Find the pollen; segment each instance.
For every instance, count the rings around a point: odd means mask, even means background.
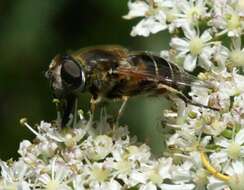
[[[244,52],[240,50],[232,50],[234,51],[230,52],[230,58],[231,64],[232,62],[234,66],[244,66]]]
[[[244,10],[244,0],[239,0],[238,4],[238,8],[242,11]]]
[[[241,25],[240,19],[239,15],[235,14],[231,14],[233,15],[228,15],[227,18],[227,26],[229,30],[231,30],[238,29]]]
[[[235,143],[231,143],[228,147],[227,151],[228,155],[230,158],[235,160],[238,159],[238,158],[240,155],[241,146],[239,144]]]
[[[154,170],[150,173],[149,178],[154,184],[159,184],[163,183],[163,178],[159,175],[157,171]]]
[[[130,162],[128,161],[123,160],[119,161],[116,165],[116,169],[120,171],[118,172],[125,174],[129,174],[131,171],[132,167]]]
[[[47,184],[45,189],[48,190],[58,190],[60,187],[60,185],[58,181],[56,180],[50,180]]]
[[[195,56],[200,54],[201,53],[204,46],[204,44],[202,40],[198,37],[196,37],[192,39],[189,44],[189,48],[192,55],[196,55]]]
[[[64,142],[67,147],[72,147],[76,145],[76,143],[75,139],[72,135],[68,133],[68,134],[65,135],[65,141]]]
[[[92,172],[93,177],[97,180],[97,181],[102,182],[106,181],[109,177],[109,171],[107,169],[101,168],[94,168]]]

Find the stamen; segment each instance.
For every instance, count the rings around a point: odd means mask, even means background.
[[[83,120],[84,118],[83,114],[84,116],[84,113],[82,109],[79,109],[78,112],[78,114],[80,118],[80,120]]]
[[[27,118],[21,118],[20,120],[20,124],[23,126],[27,127],[30,131],[36,135],[38,139],[39,138],[41,140],[45,138],[42,136],[30,126],[27,122]]]

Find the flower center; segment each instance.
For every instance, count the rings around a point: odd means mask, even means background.
[[[233,15],[228,15],[227,18],[227,26],[229,30],[239,29],[237,28],[239,28],[241,24],[240,21],[240,17],[236,14],[231,14]]]
[[[228,155],[231,159],[235,159],[236,160],[240,155],[241,146],[239,144],[235,143],[231,143],[228,147],[227,151]]]
[[[171,12],[173,11],[166,9],[168,10],[165,10],[166,15],[166,19],[168,22],[172,22],[177,18],[175,14],[173,13]]]
[[[159,184],[163,183],[163,178],[159,175],[157,171],[153,170],[151,173],[150,171],[149,178],[154,184]]]
[[[122,161],[119,161],[116,165],[116,169],[120,171],[118,172],[125,174],[129,174],[131,171],[131,163],[128,161],[120,160]]]
[[[192,39],[189,44],[189,48],[192,55],[196,55],[195,56],[200,54],[201,53],[204,46],[204,44],[202,40],[198,37],[196,37]]]
[[[232,63],[236,66],[244,66],[244,52],[240,50],[232,50],[234,51],[230,52],[230,59],[231,63]]]
[[[197,185],[199,187],[204,187],[208,182],[208,180],[207,175],[208,177],[206,170],[202,169],[198,170],[195,177],[194,176],[194,181]]]
[[[13,183],[13,184],[5,186],[1,184],[3,188],[3,189],[10,190],[18,190],[17,184]]]
[[[241,174],[236,174],[230,177],[229,181],[228,182],[232,190],[243,190],[244,188],[244,182],[243,184],[244,178],[244,173],[239,173]]]
[[[60,186],[59,182],[56,180],[51,180],[46,184],[46,188],[44,189],[49,190],[58,190]]]
[[[244,0],[239,0],[238,5],[239,9],[242,11],[244,11]]]
[[[101,168],[94,168],[92,172],[92,174],[96,180],[100,181],[98,182],[103,182],[107,180],[109,176],[109,171],[105,169]]]
[[[65,137],[65,141],[64,142],[67,147],[72,147],[76,145],[76,142],[74,137],[70,134],[66,134]]]

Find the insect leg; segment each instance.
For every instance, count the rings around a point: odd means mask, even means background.
[[[123,101],[119,110],[117,114],[116,120],[116,124],[119,124],[119,120],[122,115],[125,108],[126,104],[128,101],[129,97],[127,96],[123,96],[122,99]]]
[[[77,122],[77,117],[78,103],[78,99],[76,96],[74,104],[74,111],[73,124],[73,128],[74,128]]]
[[[101,101],[101,97],[99,96],[95,98],[93,95],[90,101],[90,105],[91,115],[92,118],[94,116],[96,108],[96,105]]]
[[[64,100],[66,102],[64,102],[65,104],[63,109],[64,109],[63,115],[61,123],[61,127],[64,128],[70,119],[70,115],[75,105],[75,104],[77,97],[75,95],[71,94],[67,96],[66,96]]]
[[[180,98],[187,103],[195,106],[202,107],[210,109],[217,111],[219,111],[219,109],[210,107],[205,105],[200,104],[196,102],[195,102],[189,98],[180,91],[174,88],[167,85],[161,84],[159,84],[158,87],[158,89],[165,89],[170,92],[176,95]]]

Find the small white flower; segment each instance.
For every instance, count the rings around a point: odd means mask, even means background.
[[[230,190],[228,187],[227,183],[226,182],[215,178],[216,177],[210,176],[209,179],[209,184],[207,185],[207,189],[210,190]]]
[[[132,30],[131,33],[132,36],[140,35],[138,36],[143,36],[148,37],[151,33],[154,34],[167,28],[166,19],[166,15],[164,11],[164,7],[167,8],[172,4],[167,1],[158,1],[152,2],[156,5],[152,5],[143,1],[137,1],[133,2],[129,1],[128,5],[130,10],[129,13],[123,18],[130,19],[136,17],[144,16],[146,18],[142,19]]]
[[[223,137],[217,138],[216,137],[215,144],[220,146],[221,148],[222,149],[218,152],[210,154],[210,158],[215,165],[224,164],[228,164],[230,160],[236,160],[241,158],[244,157],[244,129],[241,129],[235,136],[234,138],[229,140]]]
[[[180,190],[178,189],[183,190],[192,190],[196,187],[195,186],[194,184],[162,184],[161,186],[160,184],[160,189],[163,190]]]
[[[233,162],[231,168],[230,166],[228,170],[227,171],[228,175],[229,173],[230,179],[229,178],[228,183],[230,187],[230,189],[235,190],[240,190],[244,189],[244,182],[243,184],[244,176],[244,162],[242,161],[235,161],[237,162]]]
[[[232,42],[232,46],[230,51],[228,52],[229,56],[229,60],[230,64],[231,64],[235,67],[241,66],[240,67],[244,68],[244,48],[242,48],[241,42],[241,38],[239,37],[237,38],[233,38]]]
[[[177,7],[178,11],[179,12],[175,14],[176,19],[173,22],[178,26],[176,27],[180,27],[183,25],[194,25],[198,24],[198,22],[210,16],[210,15],[207,11],[206,1],[204,0],[175,0],[175,6]]]
[[[171,172],[172,174],[173,166],[173,162],[172,158],[161,158],[159,161],[152,165],[148,165],[144,167],[142,172],[144,173],[146,178],[147,178],[147,182],[144,183],[146,184],[142,184],[140,189],[149,189],[147,188],[155,189],[162,184],[163,184],[165,179],[171,179],[172,177]]]
[[[214,64],[215,62],[215,64],[212,68],[213,73],[217,73],[226,72],[226,61],[229,56],[229,52],[228,48],[224,46],[219,43],[220,44],[215,44],[215,46],[213,46],[213,50],[212,59]]]
[[[177,56],[185,59],[183,65],[184,69],[188,71],[192,71],[196,68],[197,64],[202,67],[206,69],[210,68],[212,64],[210,60],[213,50],[210,42],[212,38],[208,30],[205,30],[201,35],[196,32],[195,29],[185,25],[183,28],[184,28],[184,30],[185,38],[181,38],[177,37],[172,38],[170,45],[174,49],[178,52]]]
[[[71,190],[71,188],[66,184],[69,183],[69,175],[71,175],[71,171],[61,163],[57,163],[59,162],[55,159],[51,162],[51,167],[50,174],[46,173],[41,175],[38,179],[39,183],[40,186],[43,187],[48,190]]]
[[[110,182],[111,176],[112,178],[112,173],[111,168],[107,167],[108,166],[104,163],[94,163],[93,165],[87,166],[83,168],[83,172],[87,175],[86,179],[86,183],[88,184],[90,189],[93,189],[98,188],[105,189],[102,187],[108,186]]]
[[[126,15],[122,17],[126,19],[131,19],[137,17],[142,17],[146,14],[149,9],[149,5],[144,1],[136,1],[132,2],[131,0],[128,3],[129,13]]]
[[[15,162],[12,167],[9,167],[5,162],[1,161],[0,162],[1,171],[2,183],[3,183],[1,187],[0,185],[0,190],[13,189],[30,190],[31,184],[26,180],[30,173],[28,165],[23,162],[24,161]]]
[[[154,14],[150,16],[145,18],[139,22],[136,26],[132,28],[131,35],[132,36],[138,36],[136,35],[148,37],[150,34],[150,33],[154,34],[167,28],[166,20],[166,16],[163,11],[159,11],[156,13],[152,13]]]
[[[214,16],[212,22],[210,22],[211,25],[216,28],[221,30],[218,35],[221,35],[227,33],[229,37],[238,37],[243,33],[244,23],[241,18],[242,12],[239,12],[238,10],[231,1],[227,1],[224,3],[221,1],[216,1],[216,3],[213,3],[214,7]]]
[[[205,87],[197,86],[193,84],[191,88],[191,92],[188,94],[192,97],[193,101],[203,105],[207,106],[209,101],[210,96],[209,89]]]
[[[112,152],[113,145],[112,138],[109,137],[105,135],[100,135],[96,137],[94,138],[96,139],[90,138],[88,138],[84,144],[86,146],[82,146],[85,150],[86,148],[88,153],[87,156],[88,158],[92,160],[101,160],[105,158],[108,154]]]

